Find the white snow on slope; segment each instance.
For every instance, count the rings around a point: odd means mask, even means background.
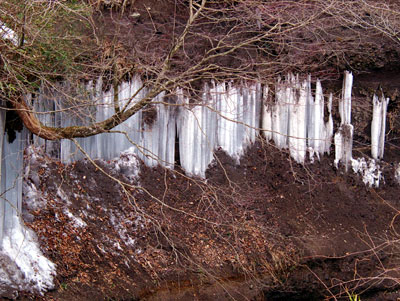
[[[18,216],[14,216],[16,226],[8,230],[3,237],[2,246],[0,253],[0,258],[9,258],[16,265],[18,272],[14,274],[9,274],[5,271],[0,269],[0,281],[5,282],[13,283],[19,291],[25,290],[28,291],[32,291],[43,292],[54,287],[53,280],[56,273],[56,266],[42,254],[39,248],[39,244],[33,231],[23,226],[20,221]]]

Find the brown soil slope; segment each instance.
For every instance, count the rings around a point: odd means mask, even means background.
[[[292,161],[289,156],[259,141],[249,149],[239,164],[221,152],[216,153],[216,163],[208,169],[206,181],[188,178],[178,171],[141,167],[139,181],[125,186],[118,180],[129,181],[122,176],[121,170],[117,173],[113,162],[98,162],[97,166],[85,161],[66,166],[44,157],[30,169],[41,175],[38,195],[46,204],[26,212],[29,224],[38,234],[45,254],[57,264],[57,289],[40,298],[46,300],[317,300],[347,296],[347,291],[361,294],[363,300],[386,300],[393,300],[397,296],[399,267],[398,253],[400,224],[397,216],[400,208],[399,185],[394,181],[394,166],[382,164],[385,171],[385,184],[379,189],[367,188],[358,176],[335,169],[332,165],[333,158],[323,158],[321,162],[301,166]],[[39,296],[26,295],[21,299],[35,299]],[[32,177],[28,176],[27,183],[33,183]],[[78,216],[84,225],[75,222]]]

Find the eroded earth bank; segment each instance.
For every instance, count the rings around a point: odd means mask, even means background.
[[[27,153],[31,162],[26,177],[25,221],[38,235],[44,254],[57,265],[56,289],[42,296],[22,295],[21,299],[39,298],[45,300],[312,300],[348,298],[347,293],[360,295],[363,300],[394,300],[398,297],[399,255],[399,186],[394,177],[394,165],[381,162],[386,182],[379,188],[368,188],[358,175],[333,167],[333,158],[325,157],[319,162],[303,166],[296,163],[288,155],[261,140],[251,147],[241,159],[239,164],[220,151],[216,153],[217,161],[208,169],[206,181],[186,177],[183,172],[159,168],[149,169],[128,154],[123,154],[118,160],[89,162],[81,161],[66,166],[41,154],[36,156],[31,148]],[[399,154],[395,147],[387,153]]]

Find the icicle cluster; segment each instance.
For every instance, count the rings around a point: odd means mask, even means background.
[[[136,146],[136,155],[142,159],[148,166],[154,166],[158,164],[168,167],[172,167],[174,163],[176,129],[174,107],[165,103],[163,92],[153,100],[156,105],[140,111],[124,122],[116,127],[112,131],[85,138],[77,138],[76,140],[89,157],[96,159],[103,159],[110,160],[131,147]],[[115,94],[112,88],[105,92],[102,88],[102,83],[101,79],[96,83],[90,82],[81,90],[86,91],[81,99],[67,97],[61,93],[50,91],[41,94],[37,100],[33,100],[33,107],[38,112],[51,111],[51,114],[38,114],[39,119],[44,125],[65,127],[75,125],[86,125],[105,120],[115,114],[115,104],[121,108],[133,106],[136,102],[144,97],[146,90],[142,88],[142,81],[136,76],[129,82],[122,82]],[[40,138],[36,138],[36,144],[46,147],[46,152],[56,154],[58,148],[62,162],[71,162],[85,157],[72,140],[61,140],[61,146],[52,146],[56,142],[46,141]]]
[[[328,101],[328,111],[329,115],[327,123],[324,120],[324,98],[320,81],[318,80],[316,86],[315,98],[313,97],[311,89],[311,78],[309,77],[301,83],[298,78],[293,75],[289,75],[285,81],[279,79],[276,85],[275,98],[274,102],[268,100],[268,87],[264,91],[264,100],[262,126],[266,139],[274,141],[277,147],[282,148],[288,148],[292,157],[299,163],[304,163],[306,155],[306,151],[309,150],[311,159],[316,154],[318,158],[325,153],[329,153],[333,132],[333,122],[331,113],[332,99],[331,94]]]
[[[374,159],[382,159],[384,154],[385,134],[387,107],[389,102],[389,98],[385,98],[383,94],[381,98],[375,95],[373,97],[373,114],[371,126],[371,154]]]
[[[239,85],[212,82],[205,84],[197,101],[188,95],[185,90],[178,88],[171,97],[167,97],[162,93],[155,97],[149,106],[134,115],[111,131],[90,137],[76,139],[86,154],[92,158],[112,159],[124,151],[134,146],[136,155],[148,166],[162,165],[173,169],[176,159],[180,159],[180,164],[187,174],[205,177],[205,172],[214,157],[213,152],[219,148],[238,161],[248,145],[255,141],[261,121],[261,128],[267,140],[272,140],[278,148],[288,149],[292,157],[299,163],[304,163],[308,151],[311,162],[325,153],[329,154],[333,135],[332,102],[332,93],[325,103],[321,82],[317,80],[314,94],[312,92],[310,75],[301,82],[298,77],[291,74],[284,80],[279,79],[275,86],[274,99],[270,99],[269,87],[256,83],[243,83]],[[69,97],[58,92],[43,90],[38,99],[31,100],[35,111],[39,112],[38,117],[44,125],[63,127],[74,125],[86,125],[102,121],[112,116],[118,108],[129,108],[144,97],[148,91],[137,76],[113,90],[103,91],[101,79],[95,83],[91,82],[81,89],[80,97]],[[339,102],[339,110],[341,122],[334,137],[335,149],[335,166],[344,165],[347,170],[352,163],[352,151],[353,129],[351,122],[351,98],[353,75],[345,71],[342,96]],[[372,126],[372,155],[376,160],[383,157],[386,112],[388,99],[374,97],[373,102],[374,106]],[[35,144],[43,145],[48,153],[60,157],[63,162],[70,162],[85,157],[72,141],[51,142],[35,137]],[[65,83],[61,90],[69,90]]]
[[[204,177],[206,169],[213,159],[213,153],[215,149],[219,147],[232,157],[238,160],[248,145],[255,141],[259,125],[261,90],[261,84],[249,85],[243,84],[240,88],[234,87],[230,84],[217,84],[212,81],[211,87],[206,84],[203,89],[201,104],[189,104],[189,99],[183,95],[182,90],[178,89],[178,95],[179,103],[185,105],[180,108],[180,117],[177,122],[178,130],[181,165],[188,174]]]
[[[341,119],[341,123],[339,128],[336,133],[334,138],[335,146],[335,166],[338,167],[339,162],[343,162],[347,171],[352,158],[353,127],[351,124],[351,96],[353,79],[353,75],[349,72],[346,71],[345,73],[343,85],[342,96],[341,100],[339,102],[339,112]]]

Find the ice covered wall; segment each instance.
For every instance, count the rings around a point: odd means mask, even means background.
[[[312,161],[315,154],[318,158],[325,153],[329,153],[333,134],[333,121],[331,112],[332,104],[332,95],[329,96],[328,106],[328,121],[325,122],[324,110],[325,103],[321,84],[318,79],[316,85],[315,98],[312,94],[311,83],[310,77],[301,82],[298,76],[289,74],[285,80],[278,79],[275,89],[275,100],[271,101],[268,96],[269,88],[264,86],[263,114],[262,119],[262,129],[267,140],[273,140],[276,146],[281,149],[288,148],[292,157],[299,163],[304,163],[307,149],[309,152]]]
[[[92,158],[111,159],[134,146],[135,154],[149,166],[162,165],[172,169],[178,158],[182,167],[188,175],[205,177],[205,171],[214,158],[213,152],[217,149],[221,149],[238,162],[246,147],[256,140],[260,127],[266,139],[273,141],[279,149],[288,149],[295,162],[304,163],[308,152],[311,162],[330,152],[334,128],[332,114],[332,93],[326,100],[320,80],[312,85],[310,76],[302,80],[290,73],[284,80],[279,78],[271,94],[272,87],[252,82],[235,83],[231,82],[214,82],[204,83],[202,90],[197,97],[179,87],[167,96],[161,92],[149,105],[109,132],[90,137],[76,139],[86,153]],[[123,82],[120,86],[104,91],[101,79],[81,87],[74,87],[68,92],[68,84],[62,84],[60,91],[67,91],[63,93],[53,89],[45,90],[38,97],[30,100],[40,119],[45,125],[56,126],[86,125],[104,120],[115,114],[115,107],[128,108],[146,95],[147,91],[139,77],[134,77],[129,81]],[[352,162],[352,150],[353,128],[351,121],[351,99],[353,76],[349,71],[344,73],[342,96],[339,102],[340,125],[334,137],[335,149],[335,165],[343,164],[347,170]],[[374,97],[374,111],[372,125],[372,154],[374,158],[381,158],[383,154],[387,99]],[[51,142],[38,138],[34,138],[35,143],[44,147],[47,153],[60,156],[62,162],[71,162],[85,157],[72,141]],[[41,114],[50,110],[51,114]]]
[[[55,274],[55,265],[42,255],[35,235],[32,230],[25,227],[21,217],[22,203],[23,154],[24,149],[27,141],[27,133],[25,129],[21,132],[16,132],[16,136],[11,142],[9,136],[5,134],[5,110],[0,110],[0,154],[1,160],[0,173],[1,177],[0,220],[0,296],[4,297],[13,298],[17,296],[19,291],[36,291],[41,292],[53,287],[53,278]]]
[[[172,167],[174,162],[176,125],[175,110],[173,106],[168,106],[162,92],[152,101],[157,104],[140,111],[124,122],[108,132],[85,138],[77,138],[76,140],[85,152],[92,158],[109,160],[118,156],[122,152],[134,146],[136,147],[136,155],[142,159],[149,166],[160,164],[167,167]],[[31,100],[34,109],[38,112],[37,116],[42,123],[48,126],[58,126],[65,127],[75,125],[87,125],[107,119],[115,113],[115,99],[120,109],[129,108],[136,102],[144,97],[146,91],[139,77],[135,77],[127,82],[123,82],[115,93],[112,87],[107,91],[103,91],[103,84],[101,78],[96,82],[91,81],[81,87],[67,87],[67,83],[60,83],[59,89],[48,89],[42,88],[43,93],[39,94],[36,99]],[[59,142],[47,141],[40,138],[34,137],[35,144],[43,147],[47,153],[55,155],[59,152],[59,156],[63,162],[71,162],[85,157],[72,140],[63,139],[60,146],[54,145]],[[82,92],[78,95],[72,95],[78,90]],[[40,114],[44,111],[53,113]],[[60,92],[70,90],[70,93]]]

